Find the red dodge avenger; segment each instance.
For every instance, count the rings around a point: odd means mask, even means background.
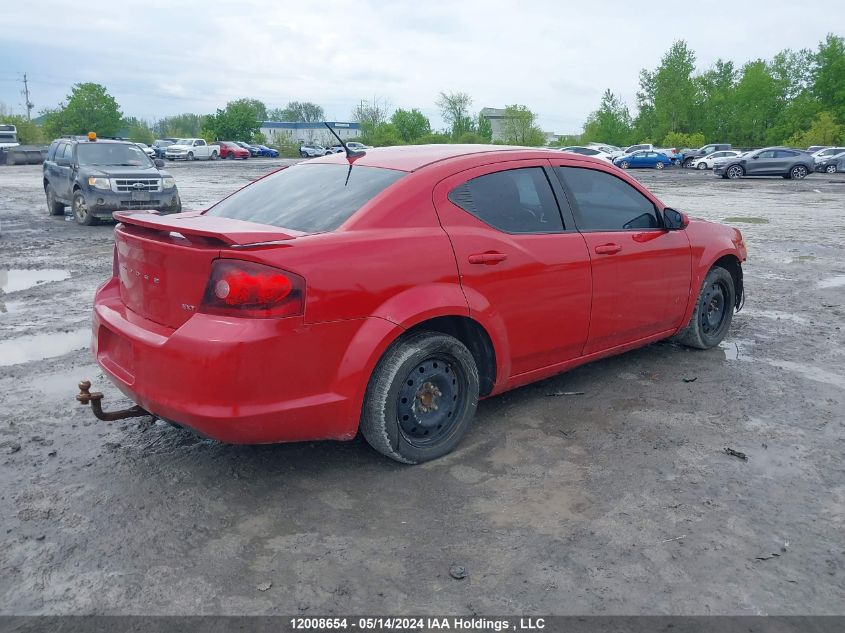
[[[99,364],[121,391],[148,412],[226,443],[263,443],[323,439],[349,440],[360,430],[377,452],[410,465],[434,459],[454,450],[469,429],[479,400],[563,372],[581,364],[672,337],[688,346],[706,350],[722,341],[743,298],[742,264],[747,252],[739,230],[688,217],[664,205],[638,182],[604,161],[554,151],[496,146],[429,145],[368,150],[362,155],[335,154],[281,169],[241,189],[205,211],[162,216],[152,212],[122,212],[116,218],[113,276],[95,293],[92,348]]]

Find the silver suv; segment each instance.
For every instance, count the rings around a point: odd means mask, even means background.
[[[737,179],[747,176],[779,176],[790,179],[802,179],[814,171],[814,159],[805,152],[783,147],[769,147],[743,154],[739,156],[720,159],[714,162],[713,174],[718,177],[729,179]]]

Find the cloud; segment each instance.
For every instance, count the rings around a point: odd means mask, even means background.
[[[539,114],[543,128],[563,133],[577,131],[608,87],[633,106],[640,68],[654,68],[675,38],[688,40],[703,70],[720,57],[742,62],[759,57],[769,58],[783,48],[815,47],[828,31],[845,33],[845,12],[827,11],[823,21],[812,11],[794,12],[794,4],[779,0],[742,2],[731,8],[731,19],[683,2],[655,7],[616,0],[577,6],[550,0],[517,3],[498,0],[401,2],[322,0],[318,3],[282,3],[271,0],[217,2],[154,0],[87,0],[84,14],[70,13],[65,2],[16,3],[4,8],[6,28],[0,47],[0,102],[20,111],[18,73],[27,71],[37,109],[53,107],[81,80],[105,84],[127,114],[154,119],[184,111],[211,112],[229,100],[245,96],[261,99],[271,106],[282,106],[291,100],[312,100],[324,105],[328,118],[344,120],[361,98],[386,97],[395,107],[418,107],[431,116],[435,127],[442,125],[434,103],[440,91],[460,90],[473,95],[473,109],[523,102]]]

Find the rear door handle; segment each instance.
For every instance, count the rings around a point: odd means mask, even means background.
[[[468,260],[470,264],[479,264],[494,265],[507,259],[507,254],[496,252],[486,252],[488,253],[473,254],[468,256]]]
[[[622,247],[617,244],[610,243],[608,244],[600,245],[596,246],[594,250],[598,254],[615,254],[621,251]]]

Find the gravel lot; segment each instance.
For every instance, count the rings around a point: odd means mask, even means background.
[[[367,613],[532,614],[845,614],[845,357],[842,327],[845,307],[845,175],[813,175],[804,181],[762,179],[728,182],[691,170],[640,171],[635,174],[667,203],[692,214],[741,226],[750,251],[746,271],[747,302],[723,347],[701,353],[662,342],[480,403],[476,425],[457,453],[423,466],[403,467],[374,453],[362,440],[239,448],[201,439],[149,418],[107,425],[74,402],[77,380],[88,377],[105,392],[107,409],[127,404],[99,372],[86,348],[94,288],[111,273],[112,226],[83,227],[47,215],[38,166],[0,167],[0,373],[0,612],[8,614],[300,614]],[[201,208],[285,161],[258,160],[168,165],[177,179],[186,209]],[[465,566],[469,577],[455,581],[448,572],[452,564]],[[748,453],[748,462],[724,454],[724,446]],[[577,396],[548,397],[554,392],[585,392]]]

